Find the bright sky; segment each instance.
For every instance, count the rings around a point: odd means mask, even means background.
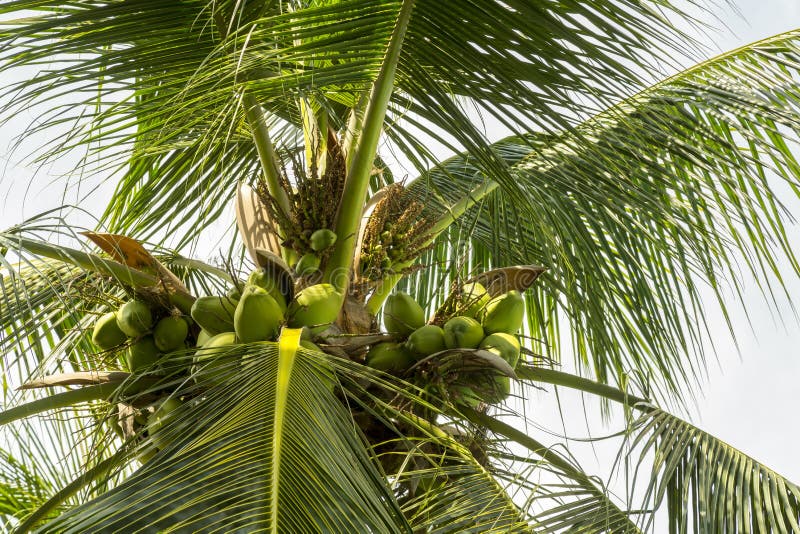
[[[727,329],[718,314],[711,314],[712,334],[718,345],[718,364],[710,355],[709,376],[704,398],[699,399],[697,414],[693,419],[699,426],[759,460],[795,482],[800,482],[800,463],[797,456],[797,444],[800,440],[800,419],[797,382],[800,375],[800,326],[791,309],[784,304],[777,317],[771,313],[755,287],[750,287],[745,295],[744,307],[750,313],[751,327],[741,313],[734,317],[740,352],[730,343]],[[0,131],[0,211],[0,228],[11,226],[24,218],[80,197],[80,192],[71,190],[64,199],[63,183],[49,184],[65,168],[35,170],[14,165],[26,150],[9,157],[8,144],[34,117],[23,115]],[[730,9],[722,11],[720,18],[736,35],[723,34],[716,39],[720,50],[726,50],[797,27],[800,23],[800,0],[735,0],[742,16],[734,14]],[[558,434],[565,430],[569,436],[584,437],[619,430],[618,426],[605,429],[594,424],[586,426],[580,397],[567,398],[564,403],[565,427],[549,400],[553,395],[532,399],[526,408],[529,417]],[[604,477],[617,451],[615,446],[597,445],[594,450],[576,443],[573,450],[587,469]],[[790,295],[800,295],[800,280],[788,280]],[[599,412],[588,398],[588,420],[599,420]],[[788,230],[800,246],[798,227],[792,227]],[[71,221],[92,226],[88,219],[70,217]],[[110,191],[106,186],[100,193],[107,195]],[[98,210],[102,203],[98,203],[91,209]]]

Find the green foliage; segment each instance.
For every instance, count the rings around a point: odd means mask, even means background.
[[[31,108],[40,113],[27,134],[52,136],[34,157],[41,163],[83,149],[81,186],[120,175],[102,222],[108,229],[151,240],[172,236],[179,250],[197,243],[228,206],[238,182],[312,174],[326,162],[324,147],[341,149],[343,197],[327,210],[337,214],[336,234],[314,225],[303,238],[317,252],[296,264],[307,280],[290,304],[259,269],[248,279],[273,296],[258,326],[236,318],[241,283],[220,269],[158,249],[156,255],[196,295],[230,295],[197,299],[191,315],[209,338],[198,352],[178,351],[162,363],[149,335],[152,319],[124,311],[119,325],[135,339],[128,366],[136,373],[121,383],[15,392],[57,373],[117,371],[122,349],[113,338],[93,346],[90,334],[98,320],[144,293],[187,314],[194,298],[164,295],[165,280],[89,252],[52,243],[74,238],[62,222],[38,218],[0,234],[0,350],[4,374],[2,422],[10,439],[0,444],[0,515],[4,526],[72,531],[135,530],[247,530],[345,532],[647,532],[660,508],[674,530],[761,532],[800,530],[800,489],[765,467],[654,404],[688,402],[704,369],[705,329],[699,287],[710,286],[727,315],[726,289],[739,293],[744,275],[756,278],[768,296],[782,287],[781,259],[798,275],[800,265],[789,245],[783,191],[799,194],[800,166],[792,153],[800,133],[800,32],[789,32],[715,58],[653,85],[639,75],[668,57],[682,63],[694,43],[677,28],[693,20],[668,0],[494,1],[383,0],[232,2],[134,0],[122,2],[14,0],[0,5],[0,70],[50,65],[0,91],[0,122]],[[414,251],[431,245],[420,260],[423,270],[380,254],[380,297],[406,274],[409,294],[388,301],[384,317],[392,342],[368,341],[369,353],[345,351],[350,334],[299,341],[300,330],[285,329],[278,344],[269,341],[283,320],[320,335],[363,290],[349,275],[366,193],[395,180],[374,149],[385,141],[409,159],[420,173],[401,193],[418,207]],[[648,478],[643,505],[612,495],[572,459],[535,439],[536,425],[521,430],[502,421],[522,385],[538,381],[586,391],[641,413],[624,430],[640,457],[627,476]],[[446,347],[489,348],[418,362],[399,338],[418,348],[427,309],[440,309],[448,293],[478,271],[515,264],[540,264],[549,269],[528,294],[492,301],[464,302],[443,316]],[[559,359],[562,339],[570,339],[580,371],[596,381],[529,364]],[[527,321],[523,363],[513,341],[500,348],[484,333],[518,330],[524,301]],[[475,116],[487,115],[514,135],[492,143]],[[632,396],[627,389],[630,375],[648,377],[648,399]],[[226,269],[246,273],[237,242],[232,242]],[[148,416],[169,394],[175,401],[170,417]],[[129,408],[145,421],[124,430],[121,413]],[[436,143],[456,155],[441,163],[431,152]],[[440,348],[438,337],[420,353]],[[17,420],[49,411],[47,418]]]

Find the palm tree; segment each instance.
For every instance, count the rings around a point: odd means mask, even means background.
[[[95,232],[83,233],[47,213],[0,233],[3,266],[0,343],[5,377],[0,505],[5,527],[48,531],[497,532],[651,532],[662,513],[672,532],[799,532],[800,487],[667,410],[682,411],[700,389],[708,344],[700,288],[710,287],[727,314],[725,293],[753,277],[768,295],[783,288],[783,262],[800,274],[784,225],[790,218],[777,192],[797,192],[800,167],[791,150],[800,132],[800,32],[782,34],[719,56],[651,85],[644,75],[696,56],[697,44],[679,28],[697,21],[667,0],[492,1],[372,0],[46,2],[19,0],[2,4],[1,68],[44,66],[33,78],[7,85],[0,99],[5,119],[32,106],[47,106],[27,133],[51,139],[36,153],[43,163],[80,149],[86,187],[113,179],[116,191]],[[198,296],[240,291],[253,263],[281,281],[289,302],[304,286],[330,284],[340,316],[310,347],[300,345],[301,330],[289,323],[276,341],[229,344],[207,364],[187,348],[146,366],[125,369],[120,350],[99,350],[90,337],[97,318],[133,297],[186,316]],[[453,313],[468,279],[485,283],[493,297],[512,290],[525,291],[524,353],[516,368],[487,350],[445,350],[403,369],[364,365],[365,349],[403,336],[379,332],[381,311],[392,292],[406,290],[441,323]],[[495,391],[466,400],[463,385],[495,384],[512,377],[515,395],[526,396],[541,383],[592,393],[626,417],[623,469],[635,488],[626,496],[615,495],[560,448],[551,446]],[[230,229],[228,256],[216,267],[185,256],[235,202],[240,230]],[[411,181],[391,174],[386,146],[402,154],[419,172]],[[337,241],[303,264],[315,229],[332,229]],[[508,130],[508,136],[492,143],[481,126],[484,117]],[[559,370],[559,356],[572,346],[578,375]],[[171,416],[158,419],[166,398],[183,401]],[[104,253],[74,244],[87,235]],[[436,161],[434,144],[450,150],[450,159]]]

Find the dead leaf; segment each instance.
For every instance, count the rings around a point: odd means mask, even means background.
[[[147,251],[141,243],[134,239],[123,235],[91,232],[87,231],[82,233],[113,258],[129,267],[154,274],[159,278],[168,292],[172,294],[180,293],[190,297],[190,292],[177,276],[168,269]]]
[[[466,282],[471,283],[477,282],[484,286],[489,294],[492,298],[512,290],[523,292],[532,286],[538,277],[548,269],[544,267],[533,265],[521,265],[501,268],[490,270],[473,277]]]
[[[79,385],[94,385],[108,383],[122,383],[131,376],[129,372],[115,371],[81,371],[47,376],[40,379],[29,381],[19,387],[20,390],[56,386]]]
[[[267,210],[254,190],[246,184],[240,184],[237,189],[235,201],[235,213],[238,230],[247,251],[254,262],[258,263],[257,250],[259,249],[268,251],[273,254],[280,256],[281,252],[281,244],[274,225]]]

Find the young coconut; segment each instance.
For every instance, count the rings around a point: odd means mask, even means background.
[[[461,310],[460,314],[471,318],[478,319],[481,312],[486,305],[490,301],[490,297],[486,289],[480,283],[470,283],[463,285],[460,297],[460,304]]]
[[[130,346],[126,355],[126,362],[129,371],[133,373],[150,367],[158,361],[160,354],[152,335],[148,335],[142,337]]]
[[[124,343],[128,337],[119,327],[116,316],[116,312],[108,312],[99,318],[95,324],[92,335],[92,342],[103,350],[109,350]]]
[[[152,314],[147,303],[139,300],[130,300],[122,305],[116,313],[116,317],[119,329],[129,337],[138,337],[148,332],[153,322]]]
[[[419,357],[423,357],[438,352],[445,350],[446,347],[443,329],[435,325],[424,325],[411,333],[406,343],[406,345],[412,353]]]
[[[250,274],[246,284],[260,287],[268,292],[280,307],[282,313],[286,314],[287,304],[286,299],[280,289],[278,282],[272,278],[266,269],[257,269]]]
[[[315,253],[306,253],[300,258],[295,266],[295,272],[300,276],[308,276],[318,271],[320,266],[320,259]]]
[[[337,237],[335,233],[328,229],[319,229],[312,233],[310,237],[310,243],[312,250],[319,252],[327,249],[333,245],[336,241]]]
[[[525,309],[524,300],[522,294],[517,291],[513,290],[496,297],[488,302],[481,315],[482,324],[486,333],[490,334],[498,332],[503,332],[511,334],[515,334],[521,327]]]
[[[192,374],[196,374],[201,368],[203,372],[203,379],[210,385],[217,385],[223,382],[230,374],[230,366],[232,363],[230,359],[224,357],[225,348],[236,344],[236,336],[234,332],[224,332],[213,337],[206,342],[195,354],[193,358],[193,365]]]
[[[163,427],[168,424],[174,417],[174,412],[183,404],[177,399],[172,397],[163,401],[158,407],[153,414],[148,417],[147,424],[147,428],[148,434],[154,446],[159,450],[163,449],[169,445],[173,441],[164,437],[165,432]]]
[[[399,334],[403,336],[408,336],[415,330],[421,327],[425,324],[425,316],[423,308],[407,293],[399,292],[389,296],[386,301],[383,311],[383,315],[384,323],[388,332]]]
[[[520,356],[521,347],[519,341],[516,336],[506,333],[501,332],[488,335],[483,339],[478,348],[486,350],[502,357],[512,368],[516,366]]]
[[[156,347],[163,352],[170,352],[184,347],[184,343],[188,335],[189,329],[188,323],[182,318],[178,316],[170,316],[160,319],[154,329],[153,336]]]
[[[191,317],[200,327],[213,335],[234,331],[234,314],[238,302],[227,297],[211,296],[205,296],[196,299],[191,308]]]
[[[266,290],[256,286],[249,285],[244,290],[241,299],[236,308],[234,316],[234,324],[236,335],[241,343],[248,343],[275,339],[278,335],[280,326],[283,321],[283,313],[278,304]]]
[[[449,320],[444,326],[444,334],[445,344],[448,349],[465,348],[473,349],[478,347],[484,337],[484,331],[482,326],[475,319],[464,316],[457,316]]]
[[[330,284],[318,284],[304,288],[299,292],[287,308],[288,326],[295,328],[306,326],[310,328],[314,334],[323,330],[337,318],[343,299],[342,295]]]
[[[416,361],[413,354],[401,343],[385,342],[373,346],[366,355],[366,365],[375,369],[386,372],[395,373],[399,373],[404,371],[411,367]]]

